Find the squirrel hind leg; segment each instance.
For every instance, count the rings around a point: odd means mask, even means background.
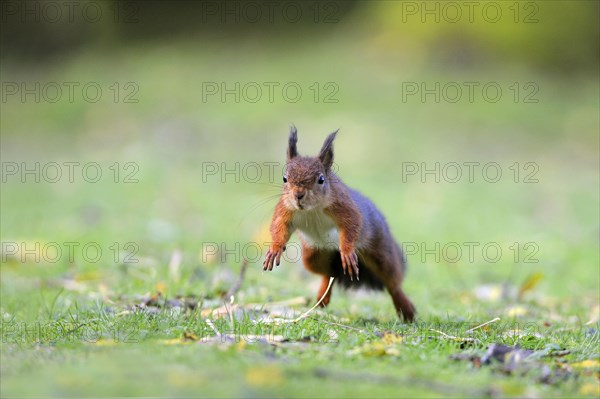
[[[398,284],[397,286],[393,287],[387,287],[388,291],[391,297],[396,310],[398,316],[405,321],[411,323],[414,321],[416,314],[416,308],[405,294],[402,289]]]
[[[319,306],[321,307],[325,307],[329,304],[331,297],[333,285],[329,290],[326,295],[325,293],[329,285],[329,282],[330,278],[326,276],[323,276],[320,288],[319,289],[317,296],[317,301],[319,301],[322,297],[323,299]]]
[[[330,301],[333,287],[325,294],[329,285],[330,276],[333,276],[332,267],[333,259],[335,259],[335,252],[333,251],[324,250],[303,245],[302,254],[304,267],[311,272],[322,276],[322,282],[317,294],[317,302],[322,298],[325,295],[319,307],[326,307]]]
[[[368,256],[364,258],[367,268],[375,275],[376,275],[383,284],[390,295],[398,316],[406,322],[413,322],[416,314],[416,309],[401,287],[404,276],[405,265],[402,257],[382,257]]]

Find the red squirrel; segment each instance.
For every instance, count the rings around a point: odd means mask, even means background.
[[[270,228],[272,241],[263,264],[263,269],[272,271],[274,263],[279,266],[282,253],[293,232],[298,232],[301,242],[303,264],[307,270],[323,276],[317,299],[324,296],[331,276],[346,288],[364,286],[375,289],[386,288],[391,296],[398,316],[409,322],[414,321],[416,309],[401,287],[406,267],[403,253],[393,237],[383,215],[369,199],[344,184],[332,170],[333,158],[333,144],[337,131],[327,137],[317,157],[299,156],[297,149],[297,130],[293,125],[288,140],[287,159],[283,180],[283,191],[275,209]],[[327,306],[332,295],[329,290],[320,306]]]

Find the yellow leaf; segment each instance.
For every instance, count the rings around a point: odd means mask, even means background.
[[[509,308],[506,314],[510,317],[517,317],[526,315],[528,312],[526,308],[522,306],[514,306],[510,308]]]
[[[98,339],[94,344],[100,346],[112,346],[116,345],[116,342],[113,340]]]
[[[200,340],[194,332],[185,331],[183,335],[182,339],[188,341],[195,341]]]
[[[163,340],[159,342],[164,345],[186,345],[194,341],[185,341],[180,338],[174,338],[172,339],[163,339]]]
[[[382,356],[386,355],[386,345],[380,342],[373,342],[375,343],[364,345],[361,349],[361,354],[368,356]]]
[[[388,345],[392,345],[396,343],[402,342],[403,338],[402,336],[395,334],[387,332],[385,332],[381,340],[384,344]]]
[[[237,343],[235,347],[237,349],[235,350],[241,351],[245,349],[247,345],[247,342],[245,340],[241,340],[241,341]]]
[[[587,383],[581,387],[579,393],[583,395],[592,395],[598,397],[600,397],[600,385],[596,383]]]
[[[356,348],[350,352],[352,355],[375,356],[399,356],[400,352],[396,344],[402,341],[402,337],[398,335],[390,333],[385,333],[381,340],[373,342],[366,343],[360,347]]]
[[[246,380],[250,385],[257,386],[274,386],[282,384],[283,380],[283,375],[280,369],[276,367],[272,366],[255,366],[248,370],[245,376]]]
[[[529,291],[533,290],[539,283],[543,277],[543,274],[540,272],[535,272],[527,277],[519,289],[518,298],[521,299],[524,295],[526,293]]]
[[[75,281],[80,282],[96,280],[100,279],[101,275],[98,271],[88,271],[83,273],[77,274],[74,278]]]
[[[589,359],[584,361],[576,363],[571,364],[572,367],[579,368],[586,368],[584,369],[592,368],[596,368],[600,367],[600,361],[598,360],[593,360]]]
[[[200,375],[189,370],[180,368],[168,371],[166,374],[166,380],[169,385],[181,388],[193,388],[197,389],[207,384],[206,379]]]
[[[156,289],[157,293],[161,294],[161,295],[165,293],[167,289],[167,287],[165,283],[161,281],[156,284]]]

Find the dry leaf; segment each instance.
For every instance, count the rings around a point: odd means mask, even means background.
[[[373,342],[366,343],[361,346],[354,349],[349,353],[352,355],[375,356],[400,356],[400,351],[397,344],[402,342],[402,336],[389,332],[385,332],[381,337],[381,339]]]
[[[579,393],[583,395],[590,395],[598,397],[600,397],[600,385],[597,383],[587,383],[581,387]]]
[[[570,364],[572,367],[576,368],[585,369],[596,368],[600,368],[600,361],[596,359],[593,360],[589,359],[587,360]]]
[[[527,308],[526,308],[522,306],[518,305],[510,308],[508,308],[506,312],[509,317],[516,317],[523,316],[527,315],[528,311]]]
[[[272,386],[277,386],[282,384],[284,380],[283,374],[280,368],[273,366],[254,366],[249,369],[246,373],[245,378],[247,382],[251,385],[259,387]]]
[[[518,295],[518,299],[521,300],[524,295],[528,292],[533,290],[539,283],[543,277],[543,273],[539,272],[535,272],[527,277],[521,285],[519,289]]]

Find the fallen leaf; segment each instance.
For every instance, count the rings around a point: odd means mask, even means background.
[[[158,297],[159,296],[163,295],[167,290],[167,287],[165,283],[161,281],[156,284],[156,289]]]
[[[198,341],[199,339],[195,333],[193,332],[185,331],[182,338],[183,339],[187,341]]]
[[[111,340],[99,339],[93,343],[98,346],[112,346],[116,345],[116,344],[115,340]]]
[[[516,317],[523,316],[527,315],[528,311],[525,307],[518,305],[512,307],[507,310],[507,315],[510,317]]]
[[[350,355],[377,356],[399,356],[400,352],[397,344],[402,342],[402,337],[396,334],[387,332],[382,335],[380,340],[366,343],[350,351]]]
[[[529,275],[521,285],[519,288],[518,299],[521,300],[526,293],[533,290],[539,283],[543,277],[543,273],[539,272],[536,272]]]
[[[398,356],[400,351],[396,348],[391,347],[382,342],[374,342],[365,344],[360,347],[353,349],[351,352],[352,355],[356,355],[371,356],[375,357],[388,355],[391,356]]]
[[[384,344],[388,345],[392,345],[403,341],[403,337],[400,335],[389,332],[385,332],[382,337],[381,340]]]
[[[246,373],[245,378],[248,383],[253,386],[261,387],[268,386],[277,386],[282,384],[284,380],[283,374],[280,368],[273,366],[254,366],[249,369]]]
[[[571,366],[575,368],[585,369],[596,368],[600,368],[600,361],[596,359],[592,360],[591,359],[587,360],[575,363],[572,363]]]
[[[598,397],[600,397],[600,385],[596,383],[588,383],[583,385],[580,389],[579,393],[583,395],[592,395]]]

